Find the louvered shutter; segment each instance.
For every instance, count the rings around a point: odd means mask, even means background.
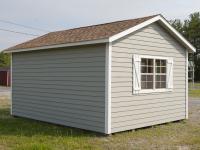
[[[167,88],[173,90],[173,58],[168,58],[167,63]]]
[[[139,92],[141,89],[141,66],[140,68],[141,59],[139,55],[133,55],[133,94],[135,94],[139,93]]]

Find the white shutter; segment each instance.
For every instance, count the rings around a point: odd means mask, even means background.
[[[173,88],[173,58],[168,58],[167,61],[167,88],[172,90]]]
[[[141,57],[138,55],[133,55],[133,94],[135,94],[139,93],[139,92],[141,89],[141,70],[140,72],[141,68],[140,65],[141,61]]]

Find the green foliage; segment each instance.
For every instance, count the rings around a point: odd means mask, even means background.
[[[194,85],[191,81],[188,85],[189,87],[189,97],[198,98],[199,101],[200,93],[200,83],[194,83]]]
[[[185,20],[183,28],[184,32],[184,34],[183,34],[197,49],[199,54],[200,46],[200,13],[198,12],[196,13],[191,14],[188,20]]]
[[[200,81],[200,48],[200,12],[195,12],[189,16],[189,19],[187,19],[184,21],[183,22],[177,19],[173,21],[170,21],[173,27],[179,31],[182,35],[192,43],[195,48],[196,46],[197,51],[194,55],[193,53],[192,61],[193,59],[195,66],[195,81]]]
[[[9,67],[10,65],[10,55],[8,54],[0,53],[0,67]]]
[[[176,30],[180,32],[182,35],[183,33],[183,22],[182,24],[181,20],[177,19],[173,20],[170,21],[170,22],[172,26],[176,28]]]

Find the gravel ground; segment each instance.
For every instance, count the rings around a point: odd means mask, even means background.
[[[0,98],[9,97],[10,97],[11,89],[10,87],[6,87],[0,86]]]
[[[196,122],[196,121],[200,122],[200,98],[190,98],[189,101],[189,120],[193,121],[191,122]]]

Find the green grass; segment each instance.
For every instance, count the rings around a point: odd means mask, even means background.
[[[191,89],[193,90],[189,90],[189,96],[192,97],[197,98],[200,97],[200,89]],[[200,98],[199,98],[199,99],[200,99]]]
[[[194,85],[191,83],[189,83],[189,97],[199,98],[200,101],[200,83],[194,83]]]
[[[140,150],[147,149],[186,149],[190,148],[195,149],[200,149],[200,108],[195,106],[190,109],[190,119],[186,121],[182,121],[160,125],[153,127],[145,128],[134,131],[129,131],[115,134],[111,136],[105,136],[101,134],[96,133],[77,129],[59,126],[23,118],[15,118],[10,115],[9,108],[8,99],[0,99],[0,149],[7,150],[11,149],[16,150],[61,150],[86,149],[91,150],[95,149],[99,150],[106,149],[112,150],[131,149],[136,149]]]

